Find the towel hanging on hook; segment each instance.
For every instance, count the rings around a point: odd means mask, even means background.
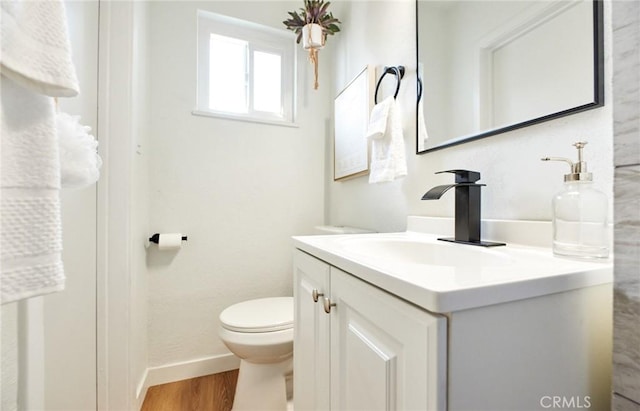
[[[401,80],[404,76],[405,72],[405,66],[392,66],[388,67],[384,67],[384,70],[376,85],[375,92],[374,101],[376,105],[378,102],[377,96],[379,88],[383,78],[387,74],[394,74],[396,77],[396,89],[394,94],[394,98],[396,98],[398,94],[400,86]]]

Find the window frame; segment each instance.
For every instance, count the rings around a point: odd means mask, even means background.
[[[296,126],[296,65],[297,59],[295,43],[295,37],[290,32],[203,10],[197,10],[197,60],[196,107],[191,114],[263,123],[291,126]],[[209,83],[210,41],[211,34],[215,34],[239,39],[248,43],[248,113],[236,113],[220,111],[209,108]],[[254,92],[254,61],[253,54],[256,50],[281,56],[281,92],[282,116],[270,112],[258,111],[253,108]]]

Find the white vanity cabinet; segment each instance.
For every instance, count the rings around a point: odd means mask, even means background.
[[[382,266],[383,261],[344,251],[346,242],[378,236],[297,238],[294,259],[295,334],[294,339],[294,405],[296,411],[315,410],[527,411],[554,407],[560,404],[563,408],[603,410],[610,409],[611,359],[611,318],[612,296],[608,265],[552,259],[550,269],[561,270],[564,264],[577,264],[582,271],[571,275],[543,276],[540,282],[518,278],[527,274],[527,266],[519,267],[511,279],[511,270],[460,268],[448,271],[437,266],[395,265]],[[495,257],[501,252],[517,255],[518,246],[502,251],[482,250],[483,257]],[[448,280],[463,284],[449,291],[432,291],[446,286]],[[474,281],[492,281],[491,286],[463,288]],[[533,256],[543,261],[545,255],[533,252]],[[546,289],[535,289],[541,283]],[[471,254],[473,249],[460,249]]]
[[[551,225],[537,222],[486,221],[495,241],[508,242],[507,246],[487,249],[438,241],[439,236],[448,236],[440,224],[451,226],[452,221],[410,216],[406,232],[294,237],[295,252],[294,399],[296,411],[315,410],[526,411],[552,408],[610,410],[612,349],[612,261],[584,261],[554,257],[550,249],[540,246],[550,237]]]
[[[299,410],[446,410],[446,317],[429,313],[301,251],[296,249],[294,259],[295,334],[294,341],[294,409]]]
[[[331,338],[330,317],[322,308],[324,295],[329,295],[330,285],[330,269],[329,265],[296,249],[294,256],[294,400],[294,410],[330,410],[330,344]]]

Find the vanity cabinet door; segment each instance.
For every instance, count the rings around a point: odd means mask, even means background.
[[[323,309],[323,297],[329,295],[330,279],[330,266],[324,262],[295,249],[294,260],[294,317],[295,324],[294,331],[294,407],[295,411],[318,410],[329,410],[330,404],[329,380],[330,376],[330,316]],[[314,289],[318,294],[316,303],[314,300]]]
[[[446,317],[433,315],[358,279],[331,266],[331,303],[336,303],[331,308],[331,410],[431,410],[444,411],[446,407]]]

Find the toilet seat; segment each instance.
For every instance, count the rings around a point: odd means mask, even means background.
[[[219,317],[222,327],[230,331],[245,333],[264,333],[285,330],[293,328],[293,297],[275,297],[271,298],[266,298],[250,300],[235,304],[227,308],[221,313]]]

